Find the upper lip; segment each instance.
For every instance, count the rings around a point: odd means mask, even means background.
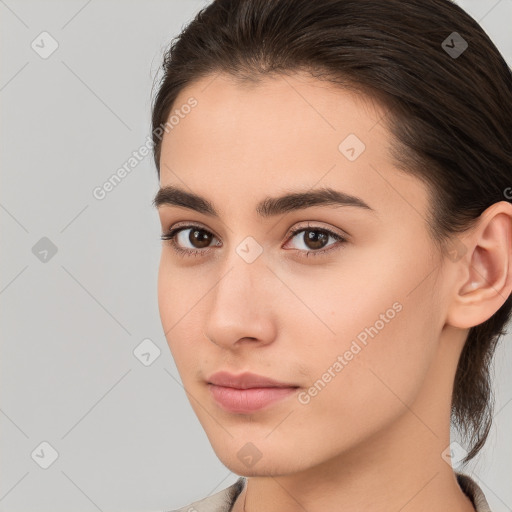
[[[267,377],[247,372],[236,375],[225,371],[221,371],[213,374],[207,379],[208,383],[224,387],[229,387],[239,389],[244,389],[270,387],[299,387],[295,385],[277,381]]]

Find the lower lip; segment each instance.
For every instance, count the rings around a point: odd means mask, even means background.
[[[297,388],[289,387],[270,387],[260,388],[240,389],[220,386],[209,384],[209,387],[214,399],[221,407],[229,412],[236,413],[251,413],[262,409],[271,404],[290,396],[296,392]]]

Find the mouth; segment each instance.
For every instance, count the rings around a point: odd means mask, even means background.
[[[208,378],[207,384],[213,398],[221,408],[231,413],[246,414],[252,413],[265,408],[294,394],[299,386],[274,380],[260,375],[249,373],[244,373],[240,375],[236,375],[225,372],[217,372]]]

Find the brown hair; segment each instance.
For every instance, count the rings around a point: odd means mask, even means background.
[[[428,223],[432,238],[442,254],[451,255],[450,249],[461,247],[454,235],[471,228],[482,212],[495,202],[510,199],[505,192],[512,182],[512,77],[510,69],[496,47],[478,23],[449,0],[217,0],[201,10],[170,44],[162,64],[163,72],[152,107],[153,148],[156,167],[160,176],[161,127],[166,123],[176,97],[186,86],[208,75],[223,72],[242,83],[256,83],[267,75],[305,71],[318,79],[356,90],[380,101],[388,111],[385,120],[393,138],[391,151],[398,167],[424,181],[431,194]],[[491,427],[494,404],[490,372],[495,347],[509,320],[512,304],[510,295],[497,312],[485,322],[471,328],[458,364],[453,388],[451,420],[470,446],[464,464],[473,458],[484,445]]]

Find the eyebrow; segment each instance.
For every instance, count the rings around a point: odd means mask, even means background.
[[[290,192],[278,197],[266,197],[257,204],[256,213],[263,218],[268,218],[292,211],[305,209],[316,206],[330,206],[334,207],[349,206],[361,208],[375,213],[375,210],[360,198],[331,188],[321,188],[307,191]],[[170,185],[159,188],[152,202],[153,206],[157,208],[166,205],[176,206],[192,210],[216,218],[221,218],[214,205],[205,198],[175,186]]]

